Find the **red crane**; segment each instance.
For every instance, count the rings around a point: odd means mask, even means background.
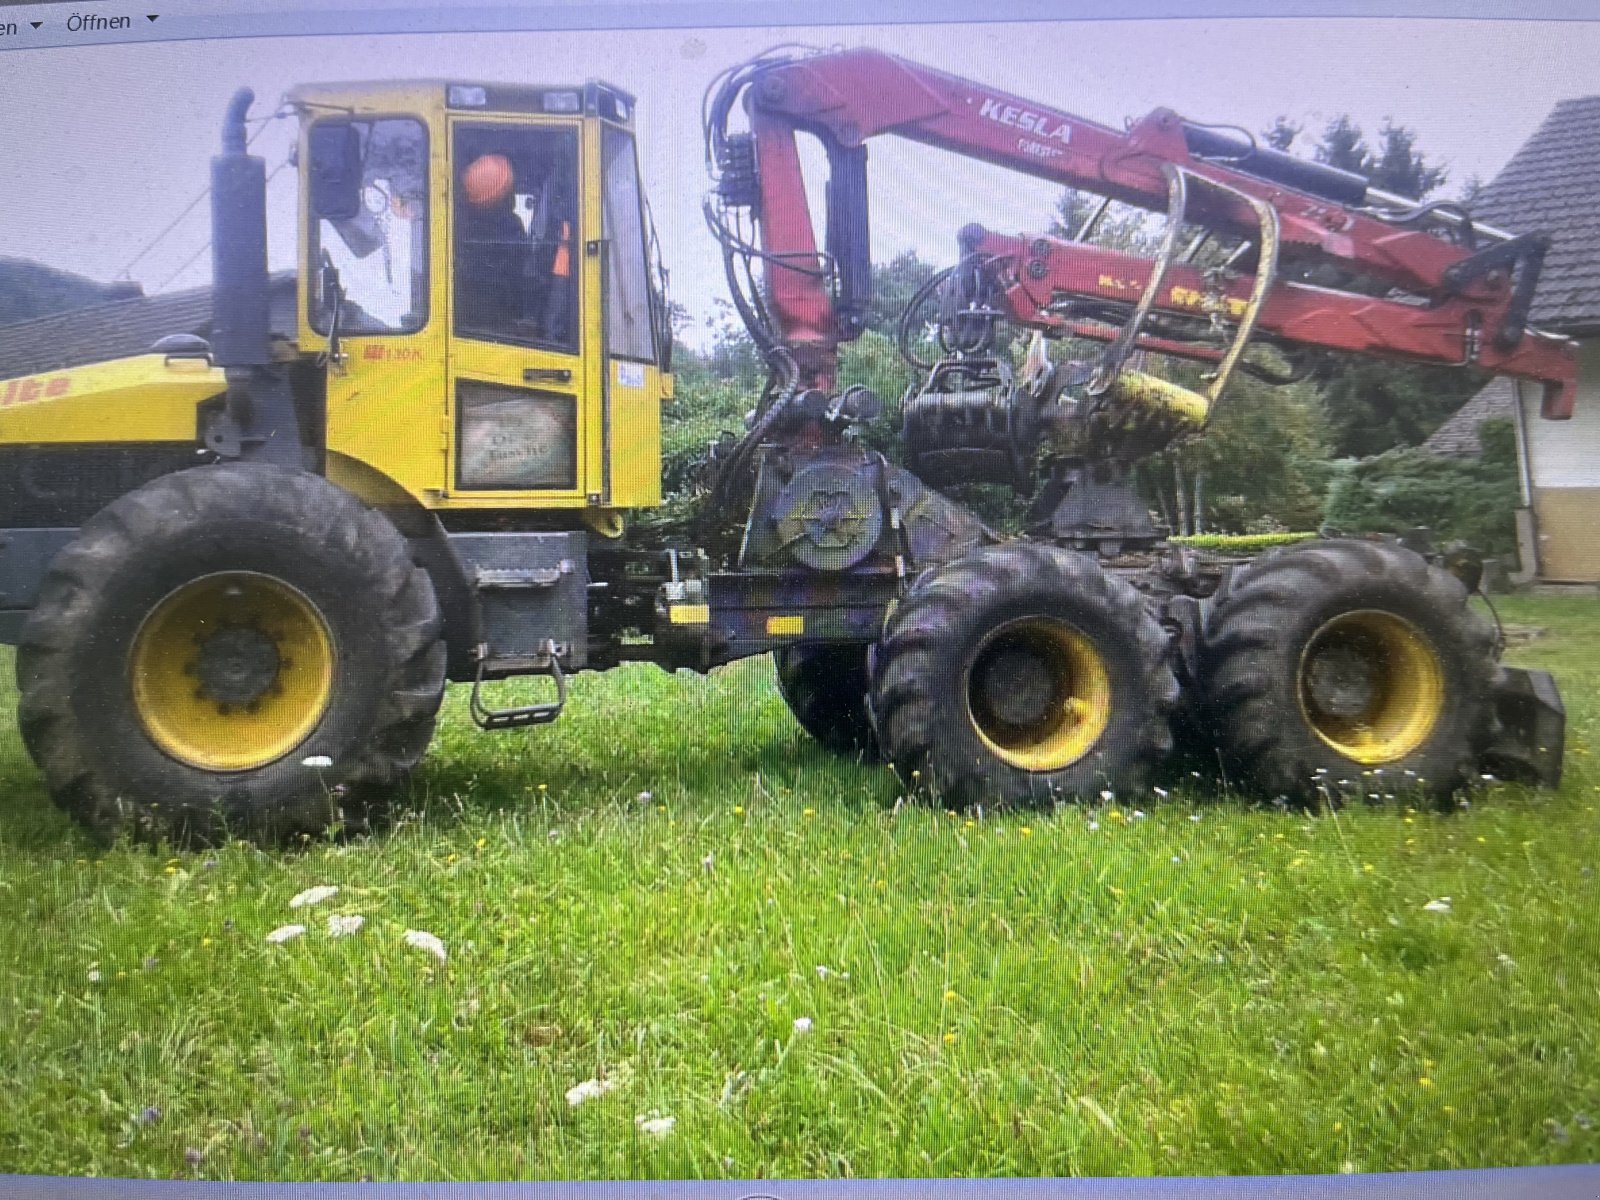
[[[1364,178],[1259,146],[1246,131],[1194,123],[1163,107],[1120,130],[870,49],[756,61],[722,90],[707,120],[725,206],[753,209],[760,245],[735,239],[737,251],[765,262],[765,288],[752,299],[762,339],[788,349],[806,386],[831,387],[837,344],[859,334],[870,285],[865,181],[866,141],[879,135],[899,136],[1168,215],[1161,253],[1150,259],[1066,238],[1002,236],[972,225],[962,232],[963,259],[976,265],[1002,315],[1033,328],[1109,342],[1096,370],[1103,389],[1135,348],[1212,362],[1213,401],[1251,342],[1468,366],[1541,383],[1545,418],[1566,419],[1572,412],[1578,361],[1572,341],[1528,327],[1526,319],[1548,238],[1538,233],[1515,236],[1477,224],[1454,203],[1419,204],[1373,189]],[[817,134],[830,158],[827,241],[820,249],[805,196],[797,136]],[[1193,262],[1180,234],[1185,229],[1237,245],[1227,263],[1207,269]],[[1146,324],[1200,316],[1216,337],[1180,337]],[[732,97],[743,94],[750,134],[725,132]]]

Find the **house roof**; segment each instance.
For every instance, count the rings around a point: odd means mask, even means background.
[[[1514,420],[1516,400],[1515,381],[1508,377],[1496,377],[1469,400],[1422,444],[1422,449],[1437,455],[1455,457],[1477,457],[1483,452],[1478,428],[1483,421],[1493,419]]]
[[[147,352],[159,338],[180,332],[208,336],[211,322],[211,287],[205,287],[102,303],[0,327],[0,380],[43,373]],[[294,272],[278,272],[269,277],[271,330],[282,337],[296,337]]]
[[[1600,95],[1564,100],[1557,104],[1537,130],[1471,204],[1474,217],[1517,233],[1543,231],[1555,239],[1545,262],[1531,313],[1532,323],[1554,331],[1571,332],[1600,328],[1600,188],[1600,99]]]

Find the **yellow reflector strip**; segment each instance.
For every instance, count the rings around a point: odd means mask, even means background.
[[[766,624],[766,631],[769,636],[798,636],[804,634],[804,615],[783,615],[769,617]]]
[[[670,624],[681,625],[710,624],[710,612],[709,605],[700,604],[698,605],[673,605],[669,607]]]

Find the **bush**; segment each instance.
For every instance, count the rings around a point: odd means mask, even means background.
[[[1294,543],[1318,537],[1317,533],[1302,531],[1236,535],[1214,534],[1180,536],[1170,539],[1176,544],[1202,550],[1233,554],[1254,554],[1275,547]]]
[[[1513,554],[1516,546],[1514,514],[1520,503],[1515,457],[1515,434],[1508,421],[1485,421],[1478,429],[1484,453],[1476,460],[1441,457],[1415,448],[1398,449],[1339,467],[1329,492],[1323,520],[1328,527],[1350,533],[1399,533],[1426,526],[1440,543],[1463,540],[1489,555]]]
[[[662,413],[662,493],[668,497],[684,492],[689,486],[696,469],[706,458],[710,444],[724,431],[744,432],[744,416],[756,401],[756,394],[737,379],[720,379],[702,374],[699,378],[677,380],[675,397]]]

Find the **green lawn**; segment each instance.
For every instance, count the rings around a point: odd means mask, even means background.
[[[243,845],[175,855],[122,846],[103,854],[50,806],[11,726],[9,683],[0,702],[0,1171],[313,1179],[1332,1172],[1568,1162],[1600,1158],[1600,775],[1589,756],[1600,714],[1600,609],[1593,598],[1504,601],[1506,618],[1549,628],[1519,658],[1557,669],[1570,706],[1568,782],[1553,796],[1495,784],[1447,816],[1392,804],[1321,816],[1277,812],[1207,789],[982,821],[896,804],[891,774],[832,760],[798,735],[759,660],[700,679],[641,667],[577,681],[568,717],[543,732],[478,735],[454,693],[440,737],[396,827],[380,836],[268,855]],[[444,966],[401,940],[406,929],[434,932],[449,948]],[[288,898],[317,883],[341,887],[332,902],[291,913]],[[576,1108],[564,1093],[594,1076],[616,1086]],[[329,937],[329,913],[365,915],[354,937]],[[280,946],[264,935],[294,919],[311,932]],[[635,1128],[651,1113],[676,1118],[665,1137]]]

